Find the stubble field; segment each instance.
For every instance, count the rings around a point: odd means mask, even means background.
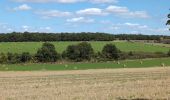
[[[143,100],[170,100],[170,68],[168,67],[165,68],[161,67],[157,67],[155,68],[143,68],[121,69],[108,69],[90,70],[86,70],[80,71],[82,70],[66,71],[35,71],[29,72],[31,71],[23,72],[0,72],[0,100],[50,100],[106,100],[130,100],[134,99]]]

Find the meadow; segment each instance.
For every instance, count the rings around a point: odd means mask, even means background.
[[[68,70],[79,70],[96,69],[109,69],[126,68],[140,68],[157,67],[161,67],[170,66],[170,58],[155,58],[155,59],[131,60],[126,60],[117,62],[117,61],[104,62],[94,63],[85,62],[73,63],[65,63],[67,62],[59,63],[33,63],[15,64],[1,64],[0,67],[0,71],[51,71]]]
[[[148,44],[133,42],[117,41],[96,41],[98,42],[92,41],[94,42],[90,42],[92,46],[95,51],[96,52],[101,51],[104,45],[109,44],[107,43],[112,43],[116,45],[121,51],[130,52],[128,51],[145,52],[162,52],[166,53],[168,52],[170,48],[165,46],[159,45]],[[42,46],[43,42],[1,42],[0,45],[0,52],[6,53],[8,52],[15,53],[30,52],[31,54],[35,54],[39,47],[40,48]],[[68,45],[77,44],[81,42],[50,42],[55,45],[56,49],[59,53],[61,53],[66,49]]]

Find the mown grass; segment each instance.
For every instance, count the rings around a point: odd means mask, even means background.
[[[137,51],[144,52],[168,52],[168,51],[170,48],[166,47],[163,47],[159,45],[146,44],[142,43],[123,42],[123,41],[116,42],[110,41],[111,42],[107,41],[101,41],[93,42],[95,41],[91,42],[90,42],[95,51],[95,52],[100,51],[101,51],[104,45],[109,43],[113,43],[114,44],[122,51],[128,52],[129,51],[135,51],[139,52]],[[0,44],[0,52],[4,52],[5,53],[10,52],[15,53],[30,52],[32,54],[36,53],[37,49],[40,48],[43,42],[3,42],[1,43]],[[55,45],[56,49],[59,53],[61,53],[65,50],[68,45],[80,43],[78,42],[50,42],[53,43]]]
[[[109,62],[93,63],[73,63],[55,64],[48,64],[38,63],[32,64],[34,63],[20,64],[6,64],[8,65],[2,64],[0,66],[0,71],[36,71],[45,70],[49,71],[62,70],[79,70],[94,69],[98,69],[115,68],[140,68],[155,67],[159,67],[159,66],[163,67],[163,65],[168,66],[170,66],[170,58],[160,58],[158,59],[151,59],[135,60],[131,60],[119,61],[119,63],[115,61],[116,62]]]

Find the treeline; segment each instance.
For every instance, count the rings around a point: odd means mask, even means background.
[[[13,32],[13,33],[0,34],[0,42],[31,42],[35,41],[37,42],[44,41],[42,42],[49,41],[105,41],[122,40],[158,40],[159,42],[160,38],[170,38],[169,36],[152,35],[148,35],[134,34],[118,34],[118,35],[103,33],[89,33],[91,32],[86,33],[82,32],[83,33],[31,33],[27,32],[21,33],[17,32]]]
[[[74,45],[69,45],[66,49],[66,50],[61,53],[63,54],[59,54],[55,48],[55,47],[53,44],[46,42],[42,45],[42,47],[37,50],[37,53],[32,55],[28,52],[24,52],[21,54],[13,53],[15,54],[11,53],[3,54],[5,53],[0,53],[0,64],[7,64],[24,63],[28,62],[33,63],[42,63],[55,62],[59,61],[60,62],[66,61],[67,62],[80,62],[85,61],[92,62],[111,61],[115,60],[113,61],[128,59],[136,59],[151,58],[170,57],[170,51],[167,53],[163,53],[159,52],[153,53],[135,52],[123,52],[118,49],[114,44],[106,44],[103,48],[101,52],[96,52],[95,53],[90,43],[86,42],[82,42],[78,44]]]

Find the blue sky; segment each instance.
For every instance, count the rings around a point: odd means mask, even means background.
[[[137,33],[146,34],[150,34],[169,35],[168,27],[165,24],[167,19],[167,15],[170,11],[169,12],[170,6],[170,0],[163,0],[165,1],[159,0],[1,0],[0,3],[0,33],[4,33],[11,32],[15,31],[20,32],[28,31],[33,32],[105,32],[115,34],[123,33],[134,34],[139,34]]]

